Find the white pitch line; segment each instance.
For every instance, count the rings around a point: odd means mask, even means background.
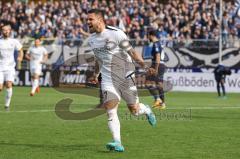
[[[229,109],[240,109],[240,107],[187,107],[189,108],[185,107],[187,108],[168,108],[165,110],[214,110]],[[53,112],[56,110],[49,110],[45,109],[47,110],[27,110],[11,111],[12,110],[8,111],[0,111],[0,113],[40,113],[49,112]],[[72,112],[76,111],[80,111],[78,110],[75,110]]]
[[[181,107],[187,107],[185,106],[190,107],[216,107],[214,106],[221,107],[240,107],[240,103],[239,105],[235,104],[232,104],[232,106],[230,106],[226,104],[217,104],[213,103],[209,104],[201,104],[190,103],[186,104],[169,104],[167,105],[178,107],[178,106]]]
[[[179,110],[188,109],[203,110],[208,109],[218,110],[219,109],[240,109],[240,107],[193,107],[179,108],[175,107],[177,108],[168,108],[166,109],[174,110],[175,109],[176,110],[181,109]]]
[[[0,113],[36,113],[41,112],[39,113],[46,112],[54,112],[54,110],[24,110],[18,111],[14,111],[8,110],[10,111],[0,111]]]

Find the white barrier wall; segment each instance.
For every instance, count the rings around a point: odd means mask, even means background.
[[[216,92],[216,83],[214,78],[214,74],[210,71],[200,72],[192,72],[191,70],[187,71],[182,71],[174,72],[170,70],[164,74],[164,77],[165,81],[170,81],[173,85],[173,91],[197,92]],[[228,92],[236,92],[240,93],[240,73],[232,73],[232,75],[226,77],[225,85],[227,93]],[[30,72],[27,70],[22,72],[22,77],[17,70],[14,84],[16,85],[23,86],[31,86]],[[80,75],[68,75],[68,74],[61,77],[63,83],[74,84],[81,83],[85,83],[85,76],[84,74]],[[50,76],[51,72],[45,70],[43,75],[40,79],[40,85],[43,86],[51,86],[51,78]]]
[[[165,77],[163,78],[167,81],[170,81],[173,85],[173,91],[177,91],[196,92],[216,92],[216,84],[215,80],[214,75],[213,73],[205,72],[168,72],[164,75]],[[226,91],[229,92],[240,92],[240,73],[234,73],[231,75],[226,77],[225,86]]]

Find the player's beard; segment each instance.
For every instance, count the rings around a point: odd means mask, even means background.
[[[90,33],[96,33],[98,29],[98,26],[91,26],[89,29]]]
[[[10,34],[11,33],[3,33],[3,37],[4,39],[9,38]]]
[[[95,31],[93,27],[91,27],[90,29],[89,27],[89,32],[92,33],[96,32]]]
[[[89,28],[90,33],[99,33],[101,30],[101,24],[99,23],[95,25],[93,25],[90,27]]]

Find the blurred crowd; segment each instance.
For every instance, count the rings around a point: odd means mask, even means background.
[[[146,39],[148,29],[153,28],[158,30],[158,37],[170,39],[218,39],[219,35],[219,20],[220,6],[219,0],[182,0],[166,1],[163,3],[158,3],[158,0],[94,0],[90,1],[86,0],[80,0],[76,1],[57,1],[44,3],[40,1],[27,3],[21,2],[0,2],[0,15],[1,23],[6,21],[11,22],[14,36],[19,38],[30,37],[60,38],[75,39],[80,39],[85,38],[85,32],[88,32],[88,28],[86,23],[87,17],[87,11],[92,8],[99,8],[104,10],[107,24],[118,27],[125,31],[129,36],[130,38],[139,39]],[[223,18],[222,25],[224,38],[232,37],[236,37],[240,39],[240,15],[236,3],[232,2],[224,2]]]

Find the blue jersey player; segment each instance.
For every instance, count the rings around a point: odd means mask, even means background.
[[[165,52],[163,51],[163,47],[161,41],[160,42],[156,35],[156,31],[152,30],[148,32],[148,38],[153,44],[151,53],[152,57],[152,60],[150,70],[151,70],[149,74],[147,75],[146,82],[148,88],[151,94],[154,98],[155,100],[153,106],[153,107],[163,109],[166,107],[165,102],[163,87],[163,78],[165,70],[164,60],[165,56]]]

